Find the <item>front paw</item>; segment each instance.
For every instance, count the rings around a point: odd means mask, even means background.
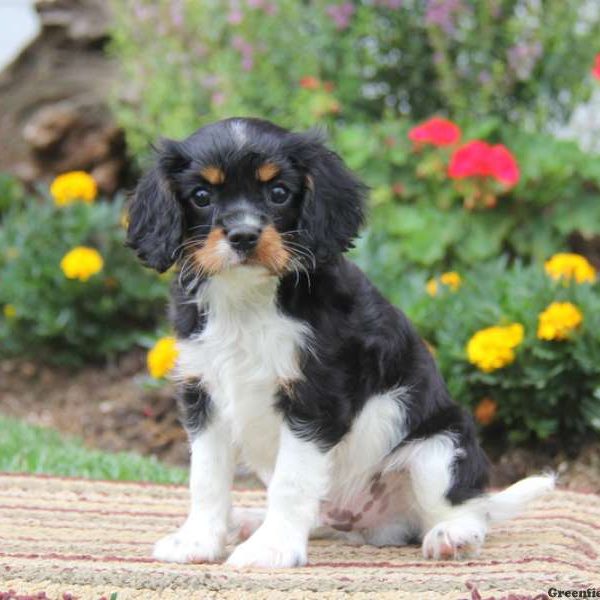
[[[204,562],[212,562],[222,559],[225,554],[225,536],[210,532],[203,528],[184,524],[179,530],[160,539],[154,546],[153,557],[159,561],[183,563]]]
[[[282,532],[274,532],[259,528],[248,540],[237,546],[227,561],[227,564],[236,567],[288,568],[292,567],[303,566],[307,563],[307,542],[294,542],[290,537],[286,537]]]

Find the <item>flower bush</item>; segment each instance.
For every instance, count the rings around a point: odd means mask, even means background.
[[[138,344],[146,345],[148,332],[153,330],[158,319],[162,317],[167,296],[167,281],[150,271],[142,269],[131,252],[124,245],[125,233],[122,226],[123,198],[109,202],[78,201],[56,204],[54,199],[29,196],[25,204],[8,210],[4,216],[0,233],[0,356],[26,356],[54,363],[79,365],[87,361],[105,360]],[[84,190],[77,191],[77,200]]]
[[[566,440],[583,440],[585,434],[600,430],[600,296],[597,282],[556,281],[545,271],[543,261],[527,266],[519,264],[509,267],[504,259],[476,267],[462,277],[462,286],[455,292],[445,288],[433,297],[427,293],[422,275],[416,275],[404,280],[404,307],[434,351],[452,394],[458,401],[471,409],[485,434],[503,431],[514,441],[553,437],[560,443]]]
[[[363,174],[373,189],[369,228],[358,245],[355,257],[393,301],[402,302],[402,288],[397,284],[408,272],[423,270],[431,275],[448,270],[468,271],[472,266],[503,254],[526,261],[546,260],[550,255],[567,252],[573,233],[578,232],[586,240],[600,233],[600,160],[579,149],[576,144],[547,135],[513,130],[491,121],[476,127],[468,125],[462,127],[461,143],[443,147],[424,145],[416,148],[410,137],[414,128],[403,122],[390,122],[368,130],[358,125],[350,125],[336,135],[337,147],[343,156],[349,157],[351,166]],[[580,266],[577,272],[584,276],[585,268]],[[363,140],[373,138],[372,144]]]

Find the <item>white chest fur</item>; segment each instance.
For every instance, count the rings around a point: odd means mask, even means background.
[[[301,376],[298,360],[301,349],[305,346],[309,333],[305,324],[280,314],[275,303],[277,280],[260,267],[237,267],[212,278],[201,290],[197,299],[200,310],[207,315],[205,326],[200,335],[179,342],[178,375],[185,378],[194,377],[200,378],[215,407],[230,424],[234,442],[239,447],[243,459],[264,479],[268,479],[274,465],[278,445],[281,417],[273,408],[276,391],[282,383],[294,381]]]

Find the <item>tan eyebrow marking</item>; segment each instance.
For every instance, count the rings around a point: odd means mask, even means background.
[[[223,171],[219,168],[215,166],[208,166],[200,169],[200,175],[207,181],[212,185],[216,185],[224,183],[225,179],[225,175]]]
[[[267,162],[260,166],[257,170],[256,175],[258,180],[262,182],[267,182],[271,180],[275,177],[280,173],[280,169],[276,164]]]

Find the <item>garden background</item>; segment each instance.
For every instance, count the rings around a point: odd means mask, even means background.
[[[317,0],[110,0],[44,0],[34,3],[41,23],[39,36],[0,74],[0,129],[4,141],[0,161],[0,470],[184,482],[187,451],[167,376],[176,354],[166,317],[170,273],[160,276],[143,268],[123,245],[127,222],[126,197],[160,137],[183,138],[205,123],[229,116],[259,116],[294,129],[323,128],[332,146],[371,188],[369,224],[351,254],[387,296],[410,316],[437,358],[455,398],[473,412],[494,463],[494,483],[501,485],[548,466],[558,469],[564,485],[600,491],[600,297],[596,271],[600,266],[600,4],[595,0],[367,0],[348,2]]]

